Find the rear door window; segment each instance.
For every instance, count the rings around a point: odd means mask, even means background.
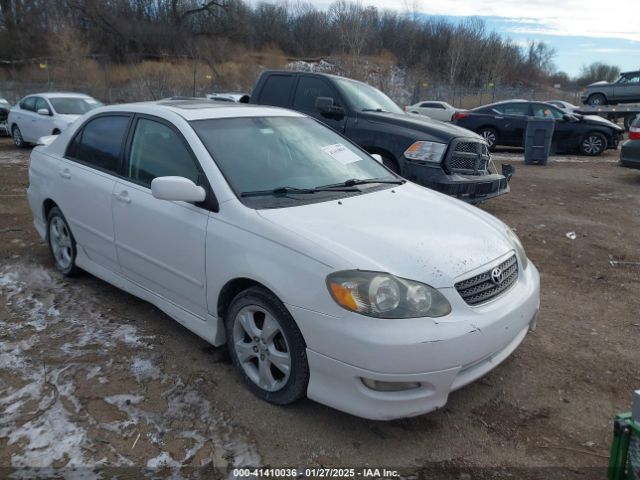
[[[260,103],[266,105],[286,107],[288,104],[293,82],[293,76],[289,75],[270,75],[264,83],[260,97]]]
[[[422,108],[427,108],[440,109],[444,110],[445,108],[442,104],[436,103],[432,103],[426,102],[421,105]]]
[[[125,115],[109,115],[98,117],[90,121],[81,128],[67,148],[66,157],[79,161],[93,167],[112,173],[118,173],[120,169],[120,163],[121,153],[129,122],[130,117]]]
[[[515,103],[513,104],[505,104],[494,107],[495,110],[501,113],[506,115],[521,116],[525,116],[529,115],[529,105],[526,103]]]

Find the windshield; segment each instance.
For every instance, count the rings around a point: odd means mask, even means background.
[[[397,178],[375,160],[339,135],[311,118],[297,117],[243,117],[192,121],[191,124],[232,188],[243,201],[269,201],[269,196],[245,198],[247,193],[273,190],[285,187],[292,189],[310,189],[344,182],[355,179],[393,179]],[[328,199],[350,193],[341,191],[323,191],[297,198],[296,205],[303,201],[314,201],[320,198]]]
[[[57,114],[81,115],[104,104],[92,98],[56,97],[58,98],[48,98]]]
[[[345,79],[339,78],[334,80],[342,91],[344,96],[348,98],[353,108],[359,111],[380,111],[394,113],[404,113],[402,109],[395,104],[391,99],[379,90],[363,83]]]

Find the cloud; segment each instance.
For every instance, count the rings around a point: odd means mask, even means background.
[[[506,30],[515,33],[543,34],[561,36],[575,36],[599,38],[612,38],[636,41],[640,42],[640,2],[636,0],[621,0],[605,3],[599,0],[450,0],[437,2],[429,0],[406,0],[402,3],[395,0],[366,1],[362,3],[384,9],[411,11],[434,15],[496,17],[507,20],[513,25],[505,26]],[[314,3],[320,8],[330,4],[330,0],[322,0]]]

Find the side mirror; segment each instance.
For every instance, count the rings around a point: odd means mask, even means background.
[[[158,177],[152,180],[151,185],[152,195],[158,199],[171,201],[200,202],[204,201],[206,197],[206,192],[203,187],[195,185],[195,183],[187,178],[176,176],[168,176],[164,177]]]
[[[344,115],[344,109],[340,106],[335,105],[333,97],[317,97],[315,103],[316,108],[320,113],[330,115],[334,115],[338,116],[340,115]]]
[[[46,116],[50,116],[51,114],[50,110],[46,108],[40,108],[42,109],[38,109],[37,112],[38,115]]]
[[[381,155],[377,154],[371,154],[371,157],[375,159],[375,160],[381,164],[383,164],[383,160]]]

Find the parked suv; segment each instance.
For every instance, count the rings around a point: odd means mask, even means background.
[[[596,106],[611,104],[640,102],[640,71],[635,71],[621,73],[620,77],[613,83],[603,81],[594,83],[587,86],[585,90],[581,93],[581,101],[585,104]]]
[[[302,72],[280,71],[265,71],[260,76],[253,90],[250,103],[290,108],[314,117],[354,142],[369,153],[380,155],[384,164],[395,172],[414,182],[472,203],[478,202],[509,192],[507,176],[491,171],[490,155],[485,141],[478,135],[465,129],[435,121],[415,115],[408,115],[382,92],[364,83],[333,75]]]

